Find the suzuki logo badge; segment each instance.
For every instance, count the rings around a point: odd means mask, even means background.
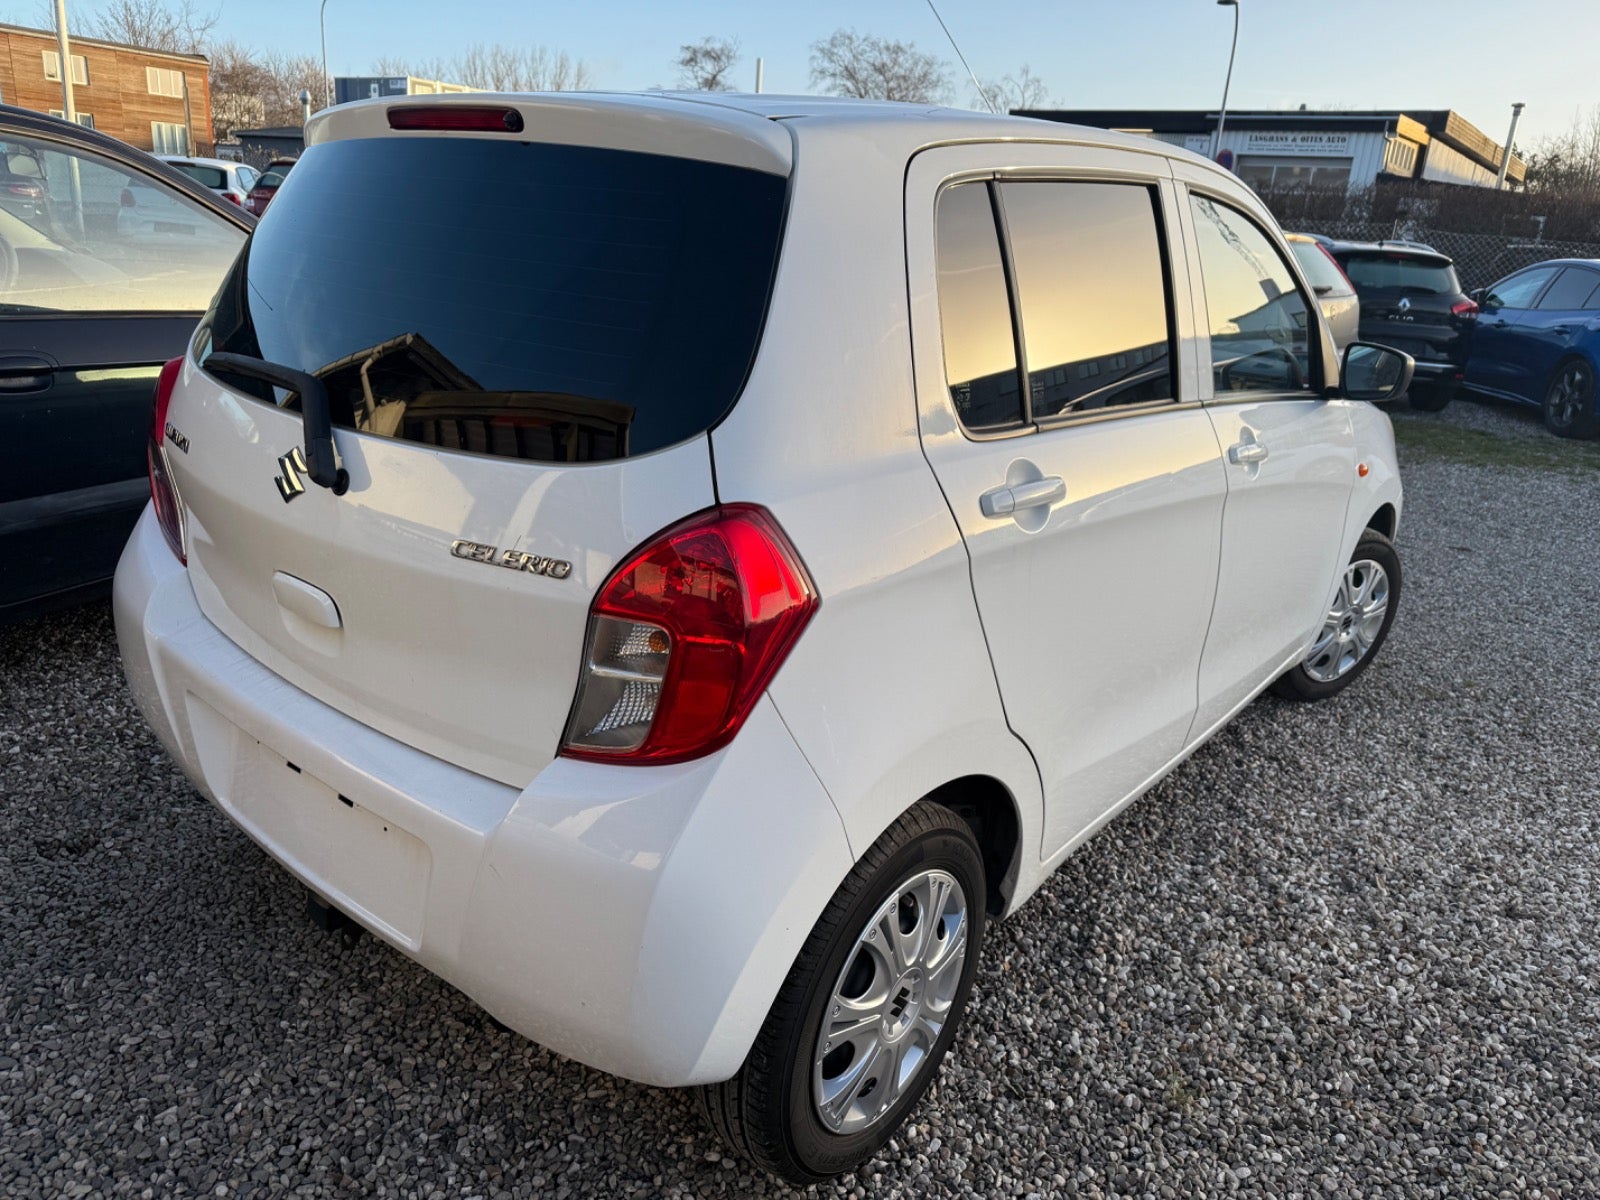
[[[301,447],[297,447],[277,459],[281,474],[275,478],[276,487],[286,504],[306,491],[302,476],[309,473],[308,467]]]

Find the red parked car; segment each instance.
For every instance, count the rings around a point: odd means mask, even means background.
[[[246,202],[246,207],[258,217],[264,214],[274,195],[295,163],[296,159],[274,159],[267,167],[249,193]]]

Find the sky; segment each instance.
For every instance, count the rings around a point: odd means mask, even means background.
[[[1229,108],[1454,108],[1497,141],[1504,139],[1514,100],[1527,104],[1516,142],[1525,150],[1599,105],[1600,0],[1240,0],[1240,34]],[[676,83],[675,59],[680,44],[713,35],[738,39],[744,55],[736,77],[741,88],[753,89],[756,56],[765,59],[765,91],[808,92],[810,45],[840,27],[910,42],[951,62],[954,102],[969,106],[976,97],[925,0],[816,0],[779,4],[748,0],[565,0],[327,0],[328,60],[332,74],[366,74],[380,57],[447,58],[475,41],[546,45],[588,62],[599,88],[639,89]],[[1001,77],[1027,64],[1064,108],[1215,108],[1220,101],[1232,32],[1232,10],[1199,0],[934,0],[979,78]],[[319,54],[318,0],[197,0],[199,7],[219,10],[218,34],[253,46]],[[96,9],[98,0],[71,0],[75,22]]]

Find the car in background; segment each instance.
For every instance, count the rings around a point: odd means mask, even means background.
[[[260,172],[247,164],[222,159],[167,155],[161,155],[161,159],[231,203],[243,207],[251,191],[260,177]]]
[[[257,217],[263,215],[271,201],[297,160],[293,159],[276,159],[270,162],[249,193],[246,207]]]
[[[1600,432],[1600,416],[1596,407],[1596,382],[1600,369],[1600,259],[1557,259],[1529,266],[1473,294],[1482,309],[1466,366],[1466,386],[1476,391],[1541,408],[1546,428],[1560,437],[1591,438]]]
[[[42,169],[36,157],[29,153],[25,147],[0,141],[0,211],[9,212],[38,228],[48,224],[46,197],[42,179]]]
[[[1441,411],[1453,397],[1462,380],[1480,305],[1463,292],[1451,258],[1435,252],[1392,241],[1375,243],[1334,242],[1326,248],[1353,285],[1360,302],[1359,340],[1392,347],[1413,356],[1416,368],[1409,393],[1412,408],[1430,412]]]
[[[25,110],[0,105],[0,141],[10,173],[33,184],[24,206],[0,203],[0,444],[7,448],[0,495],[0,622],[86,598],[107,589],[119,554],[149,496],[146,450],[151,396],[161,364],[181,352],[255,219],[158,160],[101,133]]]
[[[1286,232],[1284,236],[1306,280],[1311,285],[1338,350],[1357,340],[1359,333],[1359,301],[1353,286],[1345,273],[1320,239],[1312,235]]]

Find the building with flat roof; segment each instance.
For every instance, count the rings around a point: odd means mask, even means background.
[[[1416,180],[1493,188],[1505,149],[1454,110],[1290,111],[1229,111],[1220,145],[1215,145],[1218,115],[1215,111],[1018,109],[1017,115],[1142,134],[1230,163],[1232,170],[1257,191],[1296,186],[1358,190],[1386,181]],[[1513,153],[1508,164],[1507,187],[1521,186],[1526,164]]]
[[[70,45],[75,114],[79,123],[99,130],[139,148],[156,153],[209,154],[213,146],[208,61],[204,56],[168,53],[93,38],[73,37]],[[0,24],[0,102],[64,117],[60,55],[55,32]]]

